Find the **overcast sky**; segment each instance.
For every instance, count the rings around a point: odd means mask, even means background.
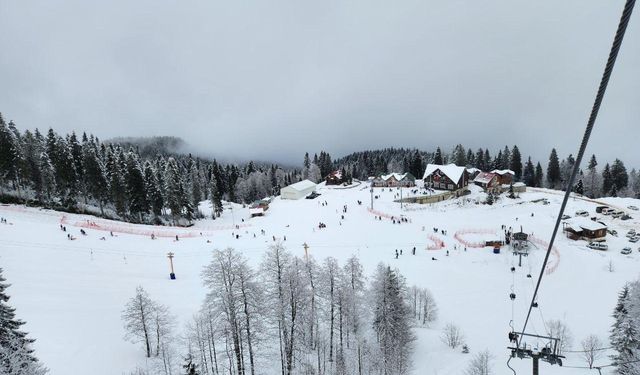
[[[177,135],[198,149],[220,157],[254,158],[299,163],[305,151],[327,150],[335,157],[354,151],[392,146],[418,147],[427,151],[439,144],[449,151],[457,142],[471,147],[519,144],[523,154],[546,160],[552,146],[558,148],[561,158],[577,150],[624,4],[624,0],[432,0],[214,1],[160,0],[60,1],[0,0],[0,112],[23,128],[89,131],[103,139],[115,136]],[[604,161],[619,157],[630,166],[640,166],[640,10],[633,15],[588,151],[596,153]]]

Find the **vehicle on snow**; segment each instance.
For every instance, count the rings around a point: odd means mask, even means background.
[[[591,242],[586,246],[589,248],[596,250],[600,250],[604,251],[608,250],[608,245],[604,243],[596,242]]]
[[[604,208],[606,209],[602,209],[601,213],[605,215],[611,215],[614,211],[615,213],[615,210],[611,208]]]
[[[636,211],[637,211],[640,209],[636,206],[631,206],[633,205],[629,206],[626,208]]]
[[[640,240],[640,236],[637,236],[636,234],[636,236],[629,238],[629,242],[635,243],[639,241]]]
[[[576,211],[575,214],[577,216],[588,217],[589,215],[590,214],[586,211],[582,210],[578,211]]]
[[[603,213],[601,212],[605,209],[607,209],[610,207],[606,206],[597,206],[595,210],[597,214],[598,213]]]
[[[566,214],[564,214],[561,218],[562,220],[566,220],[570,218],[571,218],[571,216]]]
[[[626,247],[621,250],[621,254],[627,255],[631,254],[632,251],[630,247]]]
[[[612,213],[612,217],[615,218],[619,218],[624,215],[624,212],[622,211],[616,211]]]

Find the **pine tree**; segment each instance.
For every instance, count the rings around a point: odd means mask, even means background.
[[[586,186],[585,191],[588,197],[593,199],[599,196],[599,188],[598,184],[599,178],[596,168],[598,164],[595,155],[592,155],[590,160],[588,164],[587,171]]]
[[[443,163],[442,151],[441,151],[440,147],[437,147],[436,151],[433,158],[433,164],[442,165]]]
[[[415,150],[412,160],[411,165],[409,172],[414,176],[418,178],[420,178],[424,172],[424,166],[422,160],[422,158],[418,150]]]
[[[634,282],[624,286],[618,297],[618,301],[613,313],[614,323],[611,330],[610,341],[612,346],[617,353],[610,358],[617,364],[617,374],[624,375],[635,375],[640,367],[637,363],[629,363],[640,359],[640,328],[637,316],[633,316],[640,311],[640,286],[638,282]]]
[[[618,191],[621,191],[627,188],[629,178],[625,167],[623,162],[619,159],[615,159],[614,163],[612,164],[610,172],[611,172],[611,176],[613,183],[617,188]]]
[[[584,190],[583,181],[581,177],[578,181],[578,182],[574,188],[574,192],[580,195],[584,195]]]
[[[376,272],[372,293],[374,300],[374,315],[373,326],[377,339],[382,361],[384,374],[403,374],[408,372],[409,368],[408,362],[411,349],[410,345],[414,338],[411,331],[410,322],[410,310],[404,298],[406,286],[403,277],[389,267],[380,264]]]
[[[182,183],[178,166],[174,158],[170,157],[167,161],[165,176],[166,205],[171,211],[174,221],[178,219],[182,214]]]
[[[453,154],[453,159],[455,164],[459,166],[465,166],[467,165],[467,161],[464,147],[460,144],[459,144],[455,146]]]
[[[514,144],[513,149],[511,155],[510,165],[509,169],[510,169],[514,172],[516,181],[519,181],[522,177],[522,172],[523,174],[521,155],[519,150],[517,146],[515,145]],[[532,172],[533,170],[533,165],[531,165],[532,167]]]
[[[479,148],[475,156],[475,167],[483,171],[487,171],[487,166],[485,163],[484,155],[484,151],[480,148]]]
[[[511,158],[511,153],[508,147],[509,146],[505,146],[503,151],[502,154],[502,158],[500,162],[501,166],[502,167],[498,169],[508,169],[510,168]],[[520,169],[521,171],[521,166]]]
[[[5,283],[6,281],[2,275],[2,270],[0,267],[0,374],[23,375],[39,375],[44,374],[48,371],[43,368],[34,355],[31,346],[35,340],[27,337],[26,333],[20,330],[25,323],[15,317],[15,309],[8,304],[10,297],[6,294],[6,290],[10,285]]]
[[[144,165],[144,172],[145,190],[147,193],[147,199],[149,203],[151,210],[156,217],[160,216],[162,214],[162,210],[164,206],[164,202],[161,191],[159,183],[157,180],[156,173],[152,165],[149,161],[146,161]]]
[[[137,218],[138,222],[142,222],[142,214],[147,213],[149,209],[149,204],[147,198],[147,194],[144,177],[136,154],[131,150],[126,157],[126,168],[125,179],[129,211],[133,218]]]
[[[561,179],[560,168],[558,157],[555,148],[553,148],[550,155],[547,170],[547,180],[549,188],[555,189],[560,186]]]
[[[604,168],[602,174],[602,194],[606,196],[610,194],[614,183],[613,177],[611,173],[609,164],[607,163]]]
[[[111,198],[118,215],[123,216],[126,214],[126,193],[123,172],[120,167],[117,154],[114,148],[110,146],[107,158],[106,170],[110,188]]]
[[[109,200],[109,182],[104,168],[95,148],[91,146],[87,146],[84,151],[83,165],[85,180],[85,189],[89,195],[98,202],[102,215],[104,215],[104,206]]]
[[[523,181],[526,185],[531,187],[535,186],[535,169],[530,157],[529,157],[525,165],[524,171],[523,174]]]

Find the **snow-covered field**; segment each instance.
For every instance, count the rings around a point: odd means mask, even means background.
[[[27,320],[26,329],[36,339],[35,352],[54,374],[123,374],[145,362],[140,346],[125,342],[120,310],[141,284],[153,298],[169,306],[181,322],[186,322],[198,309],[206,293],[200,281],[200,270],[210,259],[212,250],[230,246],[243,251],[256,266],[275,235],[292,253],[304,256],[303,242],[308,244],[310,254],[319,259],[332,255],[341,262],[356,253],[369,275],[380,261],[396,266],[407,279],[407,284],[430,288],[439,306],[439,320],[430,328],[416,328],[415,374],[460,374],[476,351],[487,349],[494,355],[493,366],[496,374],[512,374],[506,366],[509,324],[513,317],[516,329],[520,330],[543,258],[543,248],[533,249],[520,268],[506,246],[497,256],[490,248],[465,248],[454,236],[473,242],[500,237],[502,225],[527,232],[544,241],[549,240],[562,197],[560,192],[541,190],[524,193],[516,200],[503,198],[491,207],[473,203],[484,195],[475,189],[467,200],[451,200],[431,205],[405,205],[404,210],[392,200],[397,191],[377,189],[374,209],[389,216],[405,216],[409,221],[394,225],[390,219],[377,220],[368,209],[371,197],[367,188],[336,189],[320,186],[321,196],[314,200],[284,201],[276,198],[264,217],[249,218],[248,209],[236,205],[216,221],[205,220],[188,229],[158,228],[111,222],[87,216],[66,214],[17,206],[0,206],[0,216],[7,218],[10,224],[0,226],[0,264],[11,286],[8,291],[19,318]],[[612,311],[619,290],[626,281],[638,278],[640,269],[640,244],[630,244],[624,235],[631,227],[640,231],[640,214],[630,211],[634,219],[625,222],[605,216],[603,221],[619,232],[618,237],[607,236],[608,252],[588,250],[583,241],[571,241],[559,233],[550,262],[555,266],[543,280],[538,301],[541,308],[534,310],[528,332],[545,334],[543,319],[565,320],[574,336],[573,350],[580,350],[579,342],[589,334],[596,334],[607,344]],[[461,327],[472,354],[465,354],[449,349],[439,339],[442,327],[450,321]],[[566,211],[571,216],[576,210],[587,210],[594,216],[596,203],[571,198]],[[587,370],[553,367],[541,362],[542,374],[583,374]],[[639,200],[608,198],[607,203],[624,208],[628,205],[640,206]],[[531,361],[515,359],[510,362],[521,373],[531,372]],[[175,252],[176,280],[169,280],[169,265],[166,253]],[[564,365],[585,366],[579,353],[569,353]],[[434,242],[429,236],[442,240],[446,246],[439,250],[427,250]],[[619,253],[622,248],[631,245],[633,254],[626,256]],[[509,298],[512,283],[517,297],[513,306]],[[547,198],[551,204],[531,203],[539,198]],[[395,249],[402,249],[404,254],[395,260]],[[155,232],[162,236],[152,241],[149,232]],[[80,226],[84,226],[88,236],[80,236]],[[341,217],[344,205],[349,207],[343,221]],[[61,221],[68,227],[66,233],[60,230]],[[318,222],[324,222],[327,227],[319,231]],[[77,238],[74,242],[67,239],[68,232]],[[418,250],[414,257],[410,251],[415,245]],[[605,357],[598,362],[605,364],[611,362]],[[610,260],[615,272],[608,271]],[[517,269],[514,275],[510,270],[514,264]]]

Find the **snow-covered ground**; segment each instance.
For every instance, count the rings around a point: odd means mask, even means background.
[[[506,247],[497,255],[489,248],[464,248],[454,234],[470,243],[501,236],[501,225],[522,230],[548,242],[562,196],[560,192],[541,190],[524,193],[516,200],[503,198],[491,206],[474,204],[485,195],[477,190],[465,198],[428,205],[405,205],[403,210],[392,200],[397,190],[375,188],[374,212],[385,214],[381,222],[369,210],[370,194],[367,188],[336,189],[320,185],[321,196],[314,200],[287,201],[276,198],[264,217],[250,218],[247,209],[236,204],[217,220],[204,220],[187,229],[133,225],[18,206],[0,206],[0,216],[7,218],[10,224],[0,226],[0,265],[12,286],[8,289],[19,318],[27,320],[26,329],[36,339],[35,352],[54,374],[123,374],[145,362],[140,346],[125,342],[120,310],[141,284],[153,298],[169,306],[182,323],[187,321],[198,309],[206,293],[199,278],[202,267],[210,260],[212,250],[231,246],[244,252],[256,266],[275,235],[293,253],[303,256],[305,241],[312,256],[321,259],[330,255],[342,261],[357,253],[369,275],[380,261],[398,268],[411,284],[431,289],[439,306],[439,321],[430,328],[416,328],[415,374],[460,374],[474,353],[487,348],[494,355],[493,366],[496,374],[512,374],[506,367],[509,323],[513,318],[516,329],[520,330],[543,258],[543,248],[534,249],[521,268]],[[550,262],[555,266],[543,280],[538,301],[541,308],[534,310],[528,332],[545,334],[543,319],[564,319],[574,335],[573,350],[580,350],[579,341],[593,333],[607,343],[612,311],[620,288],[627,281],[638,278],[640,269],[640,244],[630,244],[624,235],[631,227],[640,231],[639,213],[630,211],[634,219],[625,222],[605,216],[602,220],[619,233],[617,237],[608,236],[609,252],[589,250],[583,241],[573,242],[559,233]],[[447,348],[439,339],[442,327],[452,321],[463,330],[471,355]],[[587,209],[593,216],[597,203],[571,198],[566,213]],[[584,374],[585,370],[554,367],[541,363],[544,374]],[[619,207],[640,206],[639,200],[610,198],[603,200]],[[521,373],[531,372],[531,361],[515,359],[510,362]],[[167,252],[174,252],[177,280],[170,280]],[[579,354],[569,353],[564,365],[585,366]],[[404,215],[410,221],[395,225],[385,217]],[[429,236],[442,240],[446,246],[439,250],[427,250],[434,242]],[[621,248],[632,245],[632,255],[620,255]],[[517,297],[513,305],[509,298],[512,284]],[[551,204],[530,202],[545,197]],[[404,250],[399,259],[395,259],[395,248]],[[67,233],[73,233],[77,240],[68,241]],[[318,222],[326,223],[326,229],[318,230]],[[80,236],[80,225],[87,231],[87,236]],[[342,206],[349,206],[343,221]],[[60,223],[67,225],[67,232],[60,231]],[[414,245],[418,250],[415,256],[410,255]],[[611,260],[615,272],[607,270]],[[151,241],[150,232],[160,236]],[[513,275],[510,269],[514,264],[517,270]],[[610,363],[605,356],[599,363]]]

